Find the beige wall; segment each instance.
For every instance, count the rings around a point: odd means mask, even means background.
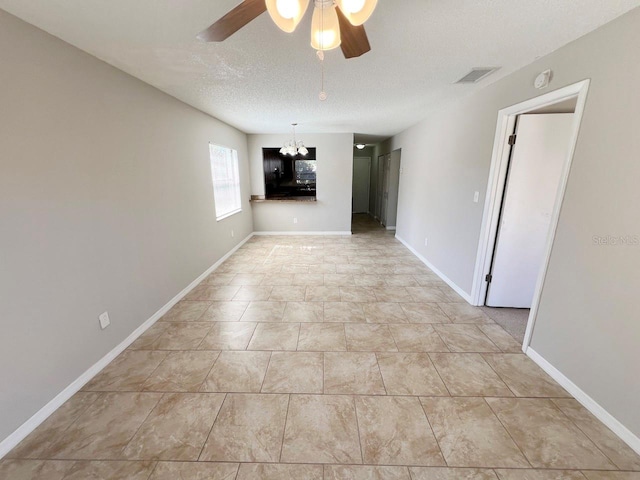
[[[288,232],[292,231],[311,232],[351,232],[351,206],[353,163],[353,134],[297,134],[298,139],[303,140],[306,146],[317,148],[317,203],[253,203],[254,227],[256,232]],[[291,135],[262,134],[248,136],[249,159],[251,172],[251,195],[264,195],[265,191],[262,148],[280,147],[287,141],[291,139]],[[293,217],[298,218],[298,224],[293,223]]]
[[[252,215],[250,210],[246,135],[174,99],[0,10],[0,440],[6,437],[252,231]],[[209,140],[238,149],[243,181],[243,212],[218,223],[215,218],[208,150]],[[97,316],[108,309],[112,323],[108,329],[100,331]]]
[[[602,28],[568,45],[454,105],[429,114],[424,121],[400,134],[384,145],[386,151],[402,147],[403,173],[401,177],[398,234],[465,291],[470,292],[483,206],[472,202],[474,191],[479,191],[481,200],[485,195],[498,110],[544,93],[533,89],[533,81],[537,73],[551,67],[554,73],[551,90],[588,78],[592,79],[590,89],[532,341],[534,349],[635,434],[640,437],[640,383],[638,376],[640,361],[640,327],[637,294],[640,288],[640,246],[597,246],[592,239],[594,235],[639,235],[640,175],[640,96],[637,91],[640,68],[636,46],[640,43],[640,10],[636,9]],[[429,236],[429,248],[424,247],[424,236]]]

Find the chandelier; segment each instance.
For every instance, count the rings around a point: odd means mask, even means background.
[[[302,141],[296,141],[295,130],[297,123],[292,124],[293,135],[293,139],[285,143],[283,147],[279,150],[280,154],[294,156],[298,155],[305,156],[309,153],[307,148],[304,145]]]
[[[354,26],[359,26],[365,23],[372,14],[377,4],[377,0],[314,0],[314,8],[311,31],[311,46],[315,49],[321,51],[332,50],[341,45],[341,36],[338,16],[336,8],[340,9],[349,22]],[[292,33],[301,21],[308,7],[310,0],[266,0],[267,11],[276,25],[285,32]]]

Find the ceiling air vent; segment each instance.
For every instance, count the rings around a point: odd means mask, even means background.
[[[461,84],[476,83],[481,80],[493,73],[499,69],[499,67],[475,67],[468,73],[463,77],[454,83]]]

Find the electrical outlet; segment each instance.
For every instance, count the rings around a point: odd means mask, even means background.
[[[474,195],[473,199],[474,203],[478,203],[479,201],[479,193],[477,190],[474,194]]]
[[[428,239],[429,238],[425,237],[424,244],[425,247],[428,247]]]
[[[297,217],[294,217],[293,219],[293,223],[296,224],[298,223],[298,221]]]
[[[234,230],[231,230],[231,236],[233,239],[234,235]]]
[[[102,330],[106,329],[110,324],[110,320],[108,312],[105,312],[98,316],[99,320],[100,326]]]

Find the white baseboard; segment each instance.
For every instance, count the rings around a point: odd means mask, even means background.
[[[281,232],[265,231],[254,232],[253,235],[258,236],[351,236],[353,232],[349,231],[310,231],[312,232],[304,231],[285,231]]]
[[[454,290],[466,301],[471,304],[472,304],[471,296],[463,290],[456,284],[440,271],[418,252],[410,245],[406,241],[396,234],[395,237],[397,239],[419,259],[431,270]]]
[[[386,230],[392,231],[396,231],[396,226],[386,226]]]
[[[576,385],[566,376],[552,365],[531,347],[528,347],[525,353],[530,358],[566,390],[580,403],[631,448],[640,455],[640,438],[628,429],[586,393]]]
[[[179,301],[184,297],[234,253],[252,237],[252,233],[239,243],[226,254],[156,312],[119,344],[88,369],[6,438],[0,442],[0,460],[6,455],[62,405],[76,393],[121,353],[148,329],[153,325]]]

